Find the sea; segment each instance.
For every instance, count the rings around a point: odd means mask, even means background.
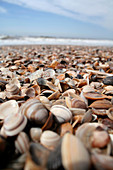
[[[85,46],[104,46],[113,47],[113,40],[105,40],[91,39],[87,39],[71,38],[64,38],[48,37],[43,37],[27,36],[14,36],[0,35],[0,46],[15,45],[68,45]]]

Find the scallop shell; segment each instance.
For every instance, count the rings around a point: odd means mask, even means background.
[[[78,169],[82,170],[86,170],[90,169],[90,159],[88,151],[86,149],[83,144],[80,140],[80,139],[75,136],[74,136],[71,134],[68,133],[64,135],[62,142],[61,148],[62,162],[63,165],[66,170],[74,170]]]
[[[68,121],[71,120],[72,116],[72,114],[70,110],[66,107],[62,105],[56,105],[52,106],[50,110],[55,117],[57,122],[59,123],[63,123]]]
[[[7,116],[17,113],[19,109],[18,103],[14,100],[10,100],[6,102],[5,102],[0,105],[0,119],[5,119]]]
[[[59,141],[60,140],[60,136],[56,133],[52,131],[48,130],[47,130],[43,132],[40,139],[41,145],[42,143],[45,147],[49,148],[52,148],[53,149]]]
[[[25,115],[30,121],[33,121],[39,124],[41,124],[45,123],[45,120],[46,122],[48,116],[48,112],[41,102],[36,98],[32,98],[34,99],[30,99],[25,102],[20,108],[20,110],[21,114]]]
[[[26,152],[27,150],[28,152],[29,146],[29,139],[26,133],[24,132],[20,132],[17,137],[15,141],[15,147],[18,152],[22,154]]]
[[[25,116],[19,113],[14,114],[10,115],[4,119],[4,124],[3,125],[5,134],[8,136],[12,136],[16,135],[24,129],[27,123],[27,120]]]

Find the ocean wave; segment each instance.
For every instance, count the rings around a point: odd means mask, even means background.
[[[47,38],[43,37],[14,37],[6,36],[2,35],[4,36],[0,36],[0,46],[11,45],[31,45],[29,44],[34,45],[32,44],[37,45],[45,45],[43,44],[52,45],[72,45],[89,46],[113,46],[113,40],[103,40],[87,39],[79,39],[63,38],[51,38],[45,37]]]

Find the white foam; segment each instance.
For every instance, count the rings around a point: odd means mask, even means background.
[[[33,44],[31,45],[35,44],[40,45],[38,44],[43,45],[45,44],[50,45],[73,45],[90,46],[113,46],[113,40],[102,40],[86,39],[78,39],[62,38],[51,38],[35,37],[16,37],[3,39],[3,36],[0,36],[0,46],[9,45],[28,45]]]

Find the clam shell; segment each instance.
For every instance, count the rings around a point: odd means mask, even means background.
[[[42,143],[45,147],[53,149],[57,144],[59,142],[60,138],[60,136],[56,133],[52,131],[48,130],[47,130],[43,132],[40,139],[41,145]]]
[[[81,100],[79,100],[75,98],[73,100],[72,98],[71,105],[72,108],[77,108],[86,109],[87,107],[85,102]]]
[[[10,100],[6,102],[5,102],[0,105],[0,119],[5,119],[7,116],[17,113],[19,109],[18,103],[14,100]]]
[[[107,115],[107,110],[105,109],[98,109],[92,108],[93,114],[104,116]]]
[[[52,106],[50,110],[55,117],[57,122],[59,123],[63,123],[68,121],[71,120],[72,116],[72,114],[70,110],[66,107],[61,105],[56,105]]]
[[[34,99],[30,99],[25,102],[20,108],[20,110],[21,114],[25,115],[30,121],[34,121],[36,123],[41,124],[45,123],[45,120],[46,122],[48,116],[48,112],[41,102],[36,98],[32,98]]]
[[[29,147],[29,139],[26,133],[24,132],[20,132],[17,137],[15,141],[15,147],[17,151],[21,153],[26,153],[24,152],[28,151]]]
[[[100,98],[100,100],[108,97],[104,95],[96,92],[88,92],[83,94],[85,98],[93,100],[99,100]]]
[[[44,96],[39,96],[39,99],[42,104],[49,110],[50,110],[51,106],[51,104],[48,98]]]
[[[30,131],[30,136],[33,142],[39,142],[40,141],[40,137],[42,133],[42,129],[40,128],[31,128]]]
[[[7,84],[6,87],[6,91],[12,94],[13,95],[18,94],[20,90],[18,86],[15,84]]]
[[[49,100],[55,100],[59,98],[60,94],[60,92],[58,91],[56,91],[49,96],[48,97]]]
[[[27,120],[25,116],[18,113],[16,114],[10,115],[4,119],[4,124],[3,125],[5,134],[8,136],[12,136],[16,135],[24,129],[27,123]]]
[[[111,106],[112,108],[112,106],[111,102],[105,99],[101,100],[98,100],[93,102],[89,107],[91,107],[97,109],[109,109]]]
[[[90,169],[90,158],[88,152],[81,141],[80,140],[80,139],[75,136],[72,135],[68,133],[64,135],[62,142],[61,148],[62,162],[63,165],[66,170],[78,170],[78,169],[82,170],[86,170]]]

